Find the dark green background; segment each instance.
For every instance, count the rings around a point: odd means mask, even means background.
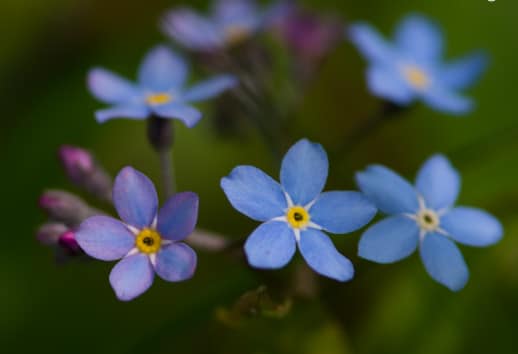
[[[147,293],[132,303],[117,302],[107,279],[112,264],[97,261],[90,263],[77,262],[61,267],[54,264],[51,250],[35,242],[34,231],[45,219],[36,202],[40,192],[49,186],[74,190],[64,177],[56,157],[56,150],[63,142],[91,148],[112,174],[129,163],[158,181],[158,160],[146,143],[143,122],[116,121],[100,126],[93,120],[93,111],[100,106],[85,89],[85,74],[92,65],[102,65],[132,77],[144,52],[158,42],[165,41],[157,29],[157,18],[163,10],[175,4],[171,1],[73,0],[18,1],[2,0],[0,7],[0,96],[2,112],[0,138],[2,201],[2,245],[0,249],[0,351],[4,353],[250,353],[257,354],[412,353],[516,353],[518,322],[518,223],[514,215],[518,215],[518,133],[516,81],[518,77],[518,45],[516,27],[518,5],[515,1],[457,0],[372,0],[366,1],[332,0],[306,1],[317,10],[326,9],[348,20],[366,19],[387,33],[407,11],[421,11],[439,20],[447,34],[449,57],[477,48],[487,48],[493,61],[482,81],[470,92],[478,101],[477,111],[464,118],[453,118],[420,106],[402,119],[393,121],[347,154],[331,161],[331,180],[327,188],[353,188],[353,171],[373,162],[385,163],[411,178],[423,160],[436,151],[448,154],[463,176],[463,189],[459,203],[487,208],[505,223],[505,238],[496,246],[486,249],[462,248],[472,274],[466,289],[455,295],[431,280],[416,256],[392,266],[372,265],[354,256],[359,234],[333,237],[338,247],[356,263],[357,277],[350,283],[339,285],[323,280],[321,296],[314,300],[296,300],[290,313],[283,319],[251,319],[232,329],[216,320],[215,309],[230,306],[241,294],[262,284],[257,274],[224,257],[200,252],[198,273],[191,281],[173,285],[158,280]],[[197,191],[201,198],[200,225],[236,238],[246,236],[256,224],[231,209],[219,187],[219,179],[239,164],[252,164],[278,175],[258,137],[252,135],[243,140],[222,139],[210,131],[210,105],[206,104],[207,119],[194,129],[178,128],[177,163],[179,189]],[[350,44],[344,42],[327,62],[296,113],[296,132],[332,149],[359,122],[377,109],[379,102],[368,95],[363,78],[365,64]],[[195,6],[205,7],[204,1],[195,1]]]

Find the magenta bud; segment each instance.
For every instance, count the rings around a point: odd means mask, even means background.
[[[74,232],[70,230],[68,230],[61,235],[58,240],[59,245],[71,254],[78,254],[82,252],[82,250],[76,240]]]
[[[59,240],[62,235],[68,231],[67,226],[61,223],[50,222],[42,225],[40,227],[37,231],[36,237],[38,241],[44,245],[50,246],[58,244]]]
[[[52,220],[62,223],[70,227],[74,227],[79,225],[84,220],[88,217],[99,213],[92,209],[89,205],[76,195],[60,190],[51,190],[43,192],[39,200],[39,206],[45,211]]]

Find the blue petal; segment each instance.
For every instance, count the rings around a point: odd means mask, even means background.
[[[192,192],[183,192],[175,195],[170,198],[159,211],[157,229],[163,237],[170,240],[179,241],[184,239],[192,233],[196,225],[198,214],[198,210],[199,200],[198,195]]]
[[[251,166],[238,166],[226,177],[222,178],[221,182],[221,186],[232,206],[240,212],[257,221],[266,221],[283,215],[287,207],[287,203],[283,192],[279,184],[270,177],[260,170]]]
[[[487,67],[489,60],[488,55],[484,52],[479,51],[468,55],[457,60],[444,65],[440,72],[440,76],[445,86],[455,90],[465,89],[473,85],[480,77]]]
[[[427,105],[436,110],[447,113],[456,115],[460,115],[468,113],[473,110],[474,104],[472,100],[462,96],[444,87],[435,85],[422,92],[422,98]]]
[[[143,104],[121,104],[123,105],[116,106],[101,110],[96,111],[95,114],[97,122],[102,123],[112,119],[129,119],[140,120],[147,119],[150,115],[150,110]]]
[[[416,183],[416,187],[421,195],[424,199],[427,207],[437,210],[452,206],[457,199],[460,189],[461,180],[459,175],[445,156],[441,155],[434,155],[424,163],[417,175]]]
[[[181,87],[185,82],[189,71],[188,66],[185,60],[173,52],[168,48],[164,46],[158,46],[153,49],[147,54],[142,63],[139,70],[139,83],[147,89],[157,92],[167,91],[173,88]]]
[[[196,269],[197,261],[196,253],[187,245],[183,243],[173,243],[162,248],[156,255],[156,262],[155,271],[161,278],[167,281],[176,282],[183,281],[189,279],[193,276]]]
[[[460,243],[472,246],[485,247],[496,243],[503,237],[503,228],[500,222],[492,215],[482,210],[473,208],[462,207],[458,207],[451,210],[441,218],[441,227],[448,233],[451,238]]]
[[[310,142],[306,139],[302,139],[292,146],[283,158],[280,176],[281,184],[296,205],[305,205],[315,199],[324,188],[328,174],[328,161],[326,152],[320,144]]]
[[[366,171],[357,173],[356,176],[357,183],[361,191],[375,204],[378,209],[387,214],[415,213],[419,209],[417,194],[413,186],[400,176],[391,170],[383,166],[377,165],[373,165],[368,167]]]
[[[454,242],[443,236],[435,233],[430,233],[425,236],[420,248],[421,257],[425,267],[430,276],[435,280],[453,291],[460,291],[466,284],[469,277],[469,271],[465,263],[463,256]]]
[[[111,261],[119,259],[125,256],[135,245],[135,236],[128,230],[124,224],[117,220],[106,216],[94,216],[85,220],[80,226],[75,235],[76,240],[82,249],[90,256],[94,258],[107,261]]]
[[[435,62],[441,57],[443,50],[443,36],[439,26],[425,17],[418,15],[409,15],[399,24],[395,35],[397,46],[408,55],[414,59],[429,62]]]
[[[396,262],[409,256],[416,250],[419,239],[419,229],[416,222],[405,216],[401,215],[391,217],[387,218],[371,226],[362,236],[359,245],[359,256],[366,259],[379,263],[391,263]]]
[[[385,66],[374,65],[367,70],[367,81],[370,91],[375,95],[400,105],[409,105],[416,97],[415,92],[408,84],[396,69]]]
[[[227,90],[234,87],[239,81],[232,75],[219,75],[194,86],[188,89],[183,95],[182,99],[188,102],[192,102],[199,101],[207,99],[214,97]]]
[[[249,27],[254,27],[258,24],[259,16],[259,11],[254,2],[249,0],[218,0],[214,2],[214,17],[219,24]]]
[[[311,221],[315,223],[330,232],[339,234],[352,232],[366,225],[375,215],[377,210],[371,202],[359,192],[341,191],[334,191],[332,192],[325,192],[320,195],[310,210]]]
[[[348,36],[364,57],[372,63],[379,63],[388,64],[393,63],[395,56],[393,48],[379,33],[375,28],[365,23],[357,23],[350,26],[348,30]]]
[[[295,252],[296,248],[295,236],[292,229],[284,222],[268,222],[260,225],[248,238],[244,247],[249,264],[253,267],[263,269],[276,269],[284,267],[292,258]]]
[[[94,68],[88,74],[88,86],[92,94],[101,101],[111,104],[116,104],[126,102],[139,94],[139,90],[134,84],[123,78],[107,70],[100,68]]]
[[[120,171],[115,180],[113,190],[113,199],[117,212],[123,221],[132,226],[139,228],[149,227],[152,223],[157,214],[158,200],[157,194],[154,185],[145,175],[131,167],[125,167]]]
[[[299,248],[303,257],[311,268],[316,272],[324,276],[343,282],[347,281],[353,278],[354,274],[354,269],[352,263],[345,257],[339,253],[327,235],[316,229],[307,229],[301,232],[301,237],[299,243]]]
[[[154,279],[154,271],[147,255],[141,254],[136,254],[125,258],[115,265],[110,274],[109,279],[118,299],[124,301],[130,301],[147,291],[152,284]]]
[[[202,113],[195,108],[185,104],[173,102],[169,104],[152,106],[152,110],[161,117],[166,118],[173,119],[177,119],[183,122],[187,127],[191,128],[195,126],[199,121],[202,117]]]

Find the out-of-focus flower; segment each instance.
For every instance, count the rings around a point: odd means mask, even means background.
[[[474,104],[472,100],[461,95],[459,91],[467,88],[475,82],[486,68],[488,61],[487,55],[480,51],[468,55],[460,59],[449,62],[443,62],[444,47],[443,37],[440,29],[437,24],[420,15],[408,15],[398,26],[395,33],[395,43],[386,42],[375,29],[368,24],[360,23],[351,26],[348,31],[349,37],[370,64],[367,74],[368,86],[373,94],[403,106],[408,105],[419,98],[429,106],[437,110],[454,114],[464,114],[472,110]]]
[[[365,171],[357,174],[357,181],[360,188],[376,205],[380,210],[391,216],[368,228],[362,237],[359,246],[359,256],[380,263],[393,263],[409,256],[419,247],[421,258],[427,271],[433,279],[454,291],[460,291],[468,281],[469,272],[462,255],[453,241],[466,245],[481,247],[492,245],[501,239],[503,232],[502,226],[498,220],[482,210],[465,207],[454,207],[461,185],[460,176],[443,155],[435,155],[425,162],[417,176],[415,187],[394,172],[382,166],[376,165],[371,166]]]
[[[57,222],[49,222],[40,226],[37,232],[36,238],[41,244],[55,248],[57,257],[63,260],[84,254],[75,239],[75,234],[67,225]]]
[[[58,242],[61,247],[66,250],[71,254],[81,254],[82,250],[77,242],[75,238],[75,234],[72,230],[68,230],[59,237]]]
[[[192,277],[196,268],[197,258],[195,252],[182,241],[193,231],[196,224],[198,211],[198,196],[191,192],[178,193],[169,199],[162,208],[158,211],[158,198],[154,185],[146,176],[130,167],[126,167],[120,171],[114,183],[113,196],[115,207],[122,221],[106,216],[94,216],[84,221],[76,232],[75,238],[83,250],[93,258],[108,261],[121,259],[111,271],[110,282],[118,298],[124,301],[129,301],[142,294],[152,285],[155,272],[164,280],[175,282],[186,280]]]
[[[219,75],[188,88],[185,87],[189,72],[188,63],[165,46],[157,46],[148,53],[140,67],[138,75],[138,83],[134,84],[107,70],[100,68],[93,69],[89,72],[88,79],[89,88],[93,95],[104,102],[113,106],[96,112],[97,121],[101,123],[114,118],[124,118],[141,120],[146,119],[153,115],[167,119],[176,119],[182,121],[187,127],[193,127],[201,118],[201,113],[190,104],[213,97],[236,85],[237,81],[233,75]]]
[[[92,208],[84,201],[76,195],[60,190],[48,190],[41,195],[39,201],[39,206],[45,211],[52,220],[61,222],[71,227],[77,226],[86,218],[99,213],[98,211]]]
[[[286,265],[294,255],[297,246],[309,266],[319,274],[341,281],[350,280],[354,274],[353,264],[337,251],[329,238],[323,231],[339,234],[349,233],[366,225],[376,213],[376,208],[361,193],[349,191],[322,192],[327,179],[328,169],[327,155],[321,145],[303,139],[291,147],[283,159],[280,176],[281,185],[260,170],[251,166],[237,166],[228,177],[222,178],[221,185],[232,206],[242,213],[255,220],[263,222],[249,237],[245,245],[245,252],[251,266],[266,269],[277,269]]]

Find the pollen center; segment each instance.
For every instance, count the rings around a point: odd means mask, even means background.
[[[429,231],[434,231],[438,229],[440,224],[440,219],[436,212],[432,210],[428,209],[422,209],[417,215],[417,221],[418,225],[422,230]]]
[[[146,101],[149,105],[160,105],[168,103],[172,101],[173,99],[172,95],[168,93],[155,93],[157,94],[152,94],[147,96]]]
[[[301,229],[306,228],[310,221],[310,216],[306,209],[300,206],[293,206],[287,211],[286,216],[288,223],[294,228]]]
[[[404,76],[408,83],[409,83],[414,87],[418,89],[424,89],[428,87],[430,83],[430,80],[427,74],[421,69],[415,66],[409,65],[403,67],[402,71]]]
[[[247,28],[243,26],[236,25],[228,27],[225,31],[225,34],[226,42],[231,45],[235,45],[238,44],[243,41],[248,37],[249,37],[250,32],[248,28]]]
[[[136,237],[136,241],[135,241],[137,249],[141,252],[146,254],[150,254],[155,253],[160,249],[161,245],[161,238],[160,234],[156,231],[151,229],[146,228],[141,230],[139,234]]]

